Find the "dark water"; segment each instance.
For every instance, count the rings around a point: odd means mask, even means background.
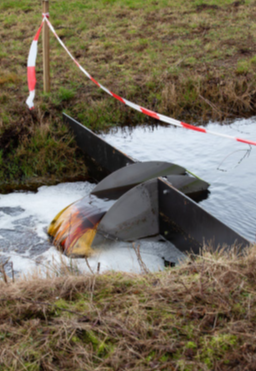
[[[145,128],[138,128],[131,130],[127,128],[121,129],[113,129],[109,134],[101,136],[107,141],[127,154],[141,161],[158,160],[174,162],[182,166],[211,184],[209,198],[201,202],[201,206],[206,210],[226,224],[251,241],[256,243],[256,147],[236,142],[228,139],[191,131],[169,126],[171,127]],[[209,123],[206,129],[224,134],[256,141],[256,118],[243,120],[238,120],[228,125],[222,125],[214,123]]]

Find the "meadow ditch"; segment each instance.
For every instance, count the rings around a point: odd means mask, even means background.
[[[51,0],[50,5],[51,20],[58,34],[80,63],[94,77],[113,92],[145,107],[193,124],[204,123],[211,119],[221,120],[252,116],[255,112],[255,91],[256,58],[255,25],[256,3],[252,1],[211,0],[206,3],[201,0],[177,2],[172,0],[146,1],[139,0],[63,1]],[[25,103],[28,93],[26,78],[26,63],[30,44],[41,22],[42,2],[7,0],[0,4],[0,18],[2,26],[0,32],[1,47],[0,54],[0,103],[1,107],[0,124],[0,187],[2,192],[23,187],[34,188],[41,184],[52,184],[63,180],[86,179],[87,173],[83,157],[62,122],[61,114],[63,110],[90,128],[97,131],[118,125],[151,124],[155,121],[124,106],[110,97],[82,75],[51,34],[51,94],[44,94],[42,83],[42,50],[40,40],[37,64],[37,87],[36,106],[33,112],[28,111]]]
[[[13,282],[2,272],[0,306],[0,370],[56,371],[71,368],[75,370],[146,370],[255,370],[255,302],[255,246],[238,258],[234,249],[228,254],[205,251],[197,260],[191,259],[179,267],[155,274],[133,275],[118,273],[98,274],[82,276],[74,269],[64,268],[45,278],[34,276]],[[158,1],[122,0],[50,0],[51,20],[57,32],[79,62],[93,77],[117,94],[148,108],[193,124],[202,124],[212,119],[219,121],[255,115],[255,98],[256,50],[255,1],[211,0]],[[42,50],[40,41],[37,65],[37,91],[35,111],[29,111],[24,104],[28,94],[26,78],[26,65],[29,47],[41,21],[42,2],[4,0],[0,5],[0,193],[18,189],[34,189],[43,184],[49,184],[78,179],[88,179],[83,156],[62,122],[61,114],[63,110],[90,128],[97,131],[117,126],[151,125],[155,122],[112,99],[83,76],[51,35],[51,94],[44,94],[42,80]]]

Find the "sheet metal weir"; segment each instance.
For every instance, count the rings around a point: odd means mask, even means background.
[[[191,251],[197,255],[200,251],[201,247],[206,243],[211,245],[213,249],[224,246],[230,246],[235,244],[242,249],[252,243],[230,228],[206,211],[195,202],[175,188],[162,178],[158,178],[159,225],[160,234],[165,238],[170,241],[178,248],[182,251]],[[109,174],[125,166],[138,162],[117,149],[102,139],[90,130],[66,114],[63,114],[64,123],[68,125],[73,132],[78,145],[85,154],[87,159],[90,163],[90,171],[94,178],[99,181]]]

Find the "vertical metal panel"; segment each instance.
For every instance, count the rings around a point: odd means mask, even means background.
[[[182,251],[192,251],[197,255],[204,243],[211,243],[211,246],[215,249],[219,246],[230,246],[235,243],[243,247],[250,245],[250,242],[214,217],[189,198],[163,180],[159,178],[159,224],[160,232],[164,237],[172,242],[178,248]]]
[[[136,161],[130,157],[123,153],[100,138],[90,130],[72,118],[65,114],[63,114],[63,119],[66,124],[71,128],[75,136],[76,141],[78,145],[84,153],[90,157],[94,163],[94,168],[97,164],[98,171],[103,174],[99,177],[100,179],[108,174],[128,165],[135,163]]]

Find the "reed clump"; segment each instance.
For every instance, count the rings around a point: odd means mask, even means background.
[[[0,370],[73,370],[195,370],[254,370],[256,358],[255,336],[256,330],[256,246],[252,246],[239,255],[235,247],[228,252],[222,251],[215,252],[205,249],[200,257],[191,257],[177,268],[172,268],[155,274],[147,273],[140,275],[111,272],[82,275],[76,271],[50,275],[46,278],[36,276],[20,279],[14,283],[2,281],[0,285]]]

